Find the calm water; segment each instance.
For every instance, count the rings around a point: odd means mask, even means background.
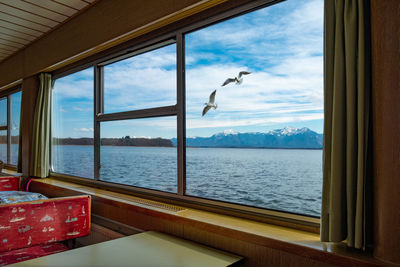
[[[261,149],[209,148],[187,148],[187,165],[186,169],[187,190],[185,194],[204,198],[220,200],[265,208],[315,216],[319,216],[321,201],[322,173],[322,150]],[[118,183],[177,193],[177,157],[176,148],[142,147],[101,147],[101,180]],[[53,146],[53,161],[54,171],[77,176],[93,178],[93,146]]]
[[[11,144],[10,151],[11,152],[10,159],[10,164],[15,165],[17,165],[18,159],[18,144]],[[7,161],[7,145],[5,144],[0,144],[0,160],[2,160],[5,164]]]

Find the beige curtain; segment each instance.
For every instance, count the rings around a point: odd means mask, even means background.
[[[370,132],[370,69],[369,4],[367,0],[325,0],[324,80],[325,102],[324,141],[322,210],[321,217],[321,241],[338,242],[346,240],[349,247],[366,249],[366,232],[368,225],[366,213],[366,206],[369,199],[367,188],[371,178],[370,176],[368,158],[372,151],[369,145],[371,137]]]
[[[46,73],[40,73],[40,84],[37,98],[35,108],[33,128],[32,141],[32,169],[30,173],[34,176],[43,178],[48,176],[49,172],[50,148],[50,121],[51,99],[51,93],[53,84],[52,79],[50,74]]]

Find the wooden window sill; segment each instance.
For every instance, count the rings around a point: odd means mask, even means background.
[[[50,178],[34,180],[31,184],[31,191],[43,193],[51,197],[81,194],[88,194],[92,196],[92,210],[94,214],[118,221],[118,219],[112,217],[111,212],[106,212],[106,206],[111,206],[114,211],[114,215],[120,210],[128,211],[145,216],[149,216],[153,220],[160,220],[173,222],[183,227],[183,232],[171,230],[170,234],[174,234],[185,238],[184,232],[185,227],[191,227],[225,237],[275,249],[319,261],[348,266],[354,266],[362,264],[362,266],[383,266],[382,262],[375,259],[368,253],[363,253],[347,249],[345,244],[323,243],[319,241],[319,235],[317,234],[269,224],[194,209],[172,205],[128,195]],[[116,215],[122,219],[119,223],[130,224],[132,218],[124,220],[124,215],[120,213]],[[143,224],[142,227],[131,225],[143,230],[157,230]]]

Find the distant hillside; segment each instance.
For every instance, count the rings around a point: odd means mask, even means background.
[[[294,148],[317,149],[322,149],[323,143],[323,135],[306,128],[296,129],[298,128],[284,127],[286,128],[274,130],[266,133],[240,133],[232,131],[226,131],[213,135],[210,137],[191,137],[186,139],[186,145],[190,147],[231,147],[264,148]],[[176,146],[176,138],[172,139],[172,143]]]
[[[19,136],[11,136],[11,144],[18,144],[19,142]],[[0,144],[7,144],[7,136],[5,135],[0,135]]]
[[[284,127],[286,128],[273,130],[266,133],[239,133],[231,130],[216,134],[209,137],[190,137],[185,140],[188,147],[221,147],[244,148],[287,148],[322,149],[323,143],[323,135],[306,128],[296,129],[298,128]],[[149,138],[131,138],[127,136],[123,138],[101,138],[101,145],[108,146],[138,146],[161,147],[172,147],[177,145],[177,139]],[[93,138],[53,138],[53,144],[58,145],[93,145]]]
[[[158,138],[131,138],[129,136],[122,138],[101,138],[101,145],[108,146],[144,146],[165,147],[173,147],[172,141],[168,139]],[[53,138],[53,144],[58,145],[93,145],[93,138]]]

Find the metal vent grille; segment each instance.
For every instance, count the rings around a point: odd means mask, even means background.
[[[130,199],[130,201],[140,204],[143,206],[146,206],[161,209],[170,211],[175,212],[177,212],[185,210],[185,209],[180,207],[168,204],[162,203],[144,199],[134,198],[136,199]]]

